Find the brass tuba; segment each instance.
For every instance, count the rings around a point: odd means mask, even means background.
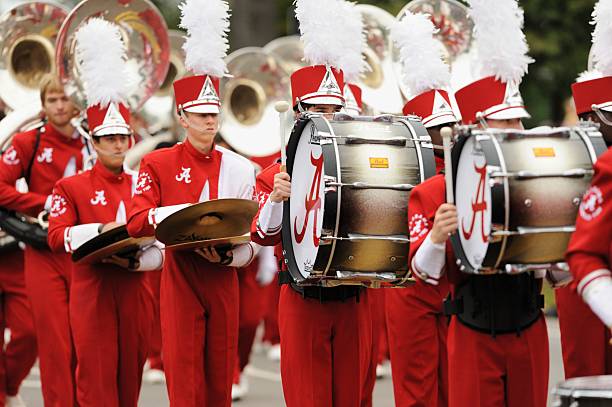
[[[455,0],[413,0],[404,6],[396,18],[400,21],[407,12],[428,14],[438,31],[436,37],[443,45],[446,52],[445,57],[452,71],[452,88],[459,88],[472,78],[471,55],[474,23],[470,17],[468,7]],[[403,83],[401,63],[399,61],[399,51],[394,47],[393,55],[394,67],[402,93],[407,100],[413,97]]]
[[[280,140],[278,136],[278,114],[274,108],[275,101],[290,101],[290,77],[276,57],[260,48],[254,47],[247,47],[231,53],[226,59],[228,70],[231,76],[222,78],[220,91],[221,95],[223,118],[221,126],[221,132],[224,140],[239,153],[251,157],[262,157],[271,155],[280,151]]]
[[[370,68],[369,72],[365,72],[357,83],[362,89],[362,97],[365,110],[372,114],[382,114],[387,113],[394,114],[402,112],[403,101],[394,71],[392,56],[392,42],[390,38],[390,29],[395,19],[390,13],[376,6],[364,4],[359,4],[355,7],[360,10],[362,15],[367,44],[365,52],[365,58]]]
[[[83,84],[75,54],[76,50],[76,41],[75,34],[79,27],[92,17],[100,17],[114,23],[120,28],[124,43],[127,49],[127,64],[129,71],[126,81],[131,85],[127,102],[132,111],[139,111],[144,104],[160,87],[164,81],[168,70],[170,54],[168,31],[165,21],[156,7],[149,0],[132,0],[127,2],[123,0],[84,0],[73,9],[63,23],[58,36],[55,58],[60,78],[65,87],[66,93],[80,109],[84,108],[86,104]]]
[[[0,97],[12,111],[0,122],[0,152],[9,144],[13,134],[21,129],[28,123],[38,118],[41,112],[39,93],[39,85],[41,80],[45,75],[55,72],[54,60],[56,39],[62,23],[68,14],[68,10],[60,6],[45,2],[38,1],[21,4],[10,9],[0,17],[0,84]]]
[[[277,59],[285,71],[290,74],[301,68],[306,66],[304,59],[304,46],[299,36],[295,35],[280,37],[271,41],[263,47],[264,51],[269,53]]]

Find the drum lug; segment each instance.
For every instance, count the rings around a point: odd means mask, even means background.
[[[324,193],[333,192],[337,192],[337,187],[338,183],[337,182],[337,178],[332,176],[326,175],[324,175],[323,178],[325,187],[324,189]]]

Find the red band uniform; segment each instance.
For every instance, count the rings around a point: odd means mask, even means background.
[[[73,405],[74,397],[74,372],[75,360],[70,330],[68,305],[71,274],[71,262],[67,253],[52,253],[47,249],[36,249],[28,245],[25,250],[24,257],[25,263],[24,272],[27,294],[30,300],[36,331],[39,353],[43,397],[46,406],[69,407]],[[50,209],[50,198],[55,182],[61,178],[75,174],[83,165],[84,145],[77,133],[70,137],[59,132],[50,122],[40,128],[14,135],[11,146],[3,155],[0,165],[0,206],[36,217],[44,208]],[[15,187],[16,180],[27,177],[29,192],[21,193]]]
[[[252,245],[248,244],[235,249],[232,263],[227,266],[208,262],[195,252],[167,250],[162,274],[160,303],[162,327],[162,351],[171,405],[190,406],[229,406],[231,402],[230,394],[237,350],[238,314],[238,287],[235,267],[247,266],[256,253]],[[128,222],[128,232],[135,237],[154,234],[154,228],[164,217],[188,204],[223,198],[252,199],[254,186],[254,168],[248,160],[226,149],[216,146],[207,154],[200,152],[188,140],[171,148],[155,151],[145,156],[141,162],[138,182]],[[206,101],[198,102],[198,96],[212,89],[216,98],[215,105],[218,113],[218,79],[207,75],[196,75],[175,82],[175,95],[180,111],[185,104],[193,107],[207,106]]]
[[[610,256],[605,247],[606,237],[601,234],[609,230],[598,216],[592,216],[603,205],[604,197],[598,194],[606,189],[600,186],[607,167],[605,159],[595,166],[599,176],[593,180],[595,187],[586,194],[579,212],[577,230],[569,247],[568,256],[570,270],[577,280],[569,285],[555,290],[565,375],[566,378],[612,374],[612,348],[609,344],[610,338],[610,330],[585,302],[585,287],[589,287],[587,274],[597,269],[584,260],[598,252],[590,250],[599,247],[599,255]],[[584,79],[582,75],[572,86],[576,112],[579,116],[594,115],[596,119],[602,114],[612,118],[612,76],[593,75]],[[603,131],[612,129],[611,123],[599,122]],[[605,259],[601,265],[605,269]],[[586,283],[580,284],[584,278]],[[604,24],[611,24],[608,20]]]
[[[285,268],[280,274],[282,283],[279,304],[279,322],[281,345],[281,372],[284,396],[287,406],[360,406],[371,357],[371,315],[367,292],[357,287],[344,286],[333,288],[311,287],[300,287],[288,282],[290,278]],[[341,71],[320,65],[302,68],[291,76],[293,101],[312,105],[342,105],[343,76]],[[273,190],[274,176],[280,172],[280,164],[275,164],[263,170],[257,178],[256,193],[260,203],[260,209],[253,222],[252,240],[264,246],[275,246],[277,258],[282,259],[281,237],[282,203],[272,202],[269,197]],[[321,83],[332,74],[334,78],[336,93],[319,93]]]

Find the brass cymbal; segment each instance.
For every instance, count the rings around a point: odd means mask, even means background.
[[[97,263],[106,258],[116,255],[127,255],[152,244],[156,239],[152,237],[133,238],[128,234],[125,224],[107,231],[86,242],[72,253],[72,260],[78,264],[90,264]]]
[[[190,242],[180,243],[170,246],[166,246],[166,249],[171,250],[193,250],[206,247],[215,247],[219,252],[219,249],[225,249],[226,251],[237,245],[250,242],[250,233],[246,233],[239,236],[235,236],[223,238],[203,240],[199,240]]]
[[[162,221],[156,229],[156,238],[165,244],[167,248],[188,249],[226,244],[236,244],[248,242],[249,240],[244,241],[244,237],[249,235],[252,220],[258,209],[257,202],[244,199],[218,199],[194,204],[171,215]],[[219,240],[219,242],[212,242],[212,240]],[[220,241],[224,239],[229,241]]]

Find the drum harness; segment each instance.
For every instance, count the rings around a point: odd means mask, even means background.
[[[348,285],[342,285],[334,287],[308,286],[298,286],[288,271],[282,269],[279,273],[279,285],[289,284],[293,290],[301,294],[303,298],[315,299],[322,303],[326,302],[337,301],[343,302],[354,297],[356,302],[360,302],[360,295],[363,288],[364,287]]]
[[[515,333],[518,337],[526,329],[538,320],[541,314],[540,310],[544,305],[544,298],[540,293],[540,288],[532,272],[517,275],[497,274],[480,276],[474,275],[469,277],[467,281],[457,287],[454,297],[449,297],[444,303],[444,313],[450,317],[455,315],[462,324],[477,331],[489,334],[494,337],[499,334]]]

